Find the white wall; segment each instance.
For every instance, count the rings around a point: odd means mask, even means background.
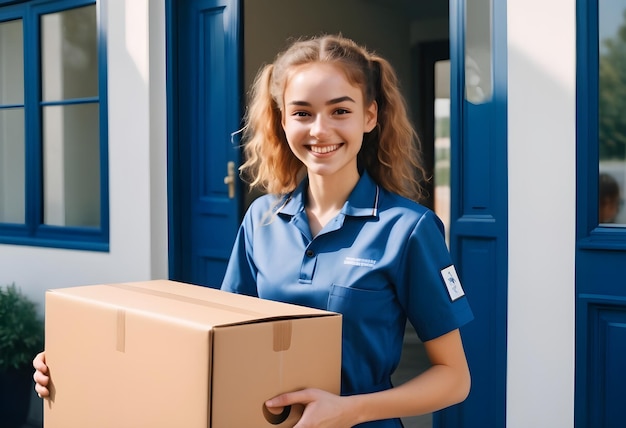
[[[108,70],[110,244],[110,252],[81,251],[0,244],[0,284],[15,283],[39,303],[39,309],[43,311],[45,289],[80,285],[150,279],[167,277],[167,217],[165,87],[165,11],[164,0],[119,0],[106,2]]]
[[[573,427],[574,391],[574,291],[575,217],[575,154],[576,145],[575,124],[575,65],[576,51],[575,2],[567,0],[509,0],[507,4],[508,24],[508,117],[509,241],[507,428],[531,427],[536,428]]]
[[[45,291],[51,288],[163,278],[168,277],[167,240],[166,96],[165,87],[165,11],[164,0],[119,0],[106,2],[108,71],[109,159],[110,248],[108,253],[7,245],[0,245],[0,283],[5,284],[14,282],[39,303],[39,309],[43,315]],[[42,419],[42,402],[35,397],[31,403],[30,422],[39,425]]]

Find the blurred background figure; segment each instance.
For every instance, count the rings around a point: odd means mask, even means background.
[[[599,223],[614,223],[620,208],[620,189],[618,184],[614,177],[606,173],[599,173]]]

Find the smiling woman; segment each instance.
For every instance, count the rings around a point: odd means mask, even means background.
[[[241,169],[252,185],[270,193],[253,201],[241,225],[222,285],[223,290],[334,311],[343,314],[342,389],[339,397],[320,390],[306,389],[268,398],[267,407],[278,414],[283,407],[300,403],[306,406],[301,422],[321,427],[401,427],[400,417],[429,413],[462,401],[469,392],[469,372],[458,328],[472,319],[472,314],[445,243],[442,224],[433,212],[418,203],[422,193],[420,182],[425,178],[415,131],[410,124],[394,71],[387,61],[342,36],[323,36],[297,41],[277,57],[275,62],[262,68],[255,81],[244,128],[246,162]],[[390,378],[400,360],[407,317],[422,340],[431,366],[422,374],[394,388]]]

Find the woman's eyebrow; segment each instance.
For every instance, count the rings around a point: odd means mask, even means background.
[[[351,97],[347,96],[344,96],[336,98],[330,100],[325,103],[325,105],[331,105],[336,104],[347,101],[350,102],[356,102]],[[310,103],[306,101],[301,101],[296,100],[288,102],[288,105],[301,106],[311,106],[311,103]]]
[[[330,100],[325,103],[326,105],[330,105],[339,103],[347,101],[352,102],[356,102],[351,97],[347,96],[343,96],[338,98],[332,99]]]

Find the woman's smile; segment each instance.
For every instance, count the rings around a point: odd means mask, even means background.
[[[310,151],[314,153],[314,154],[323,155],[328,154],[334,152],[339,149],[342,145],[343,144],[335,144],[331,145],[312,145],[308,146]]]

